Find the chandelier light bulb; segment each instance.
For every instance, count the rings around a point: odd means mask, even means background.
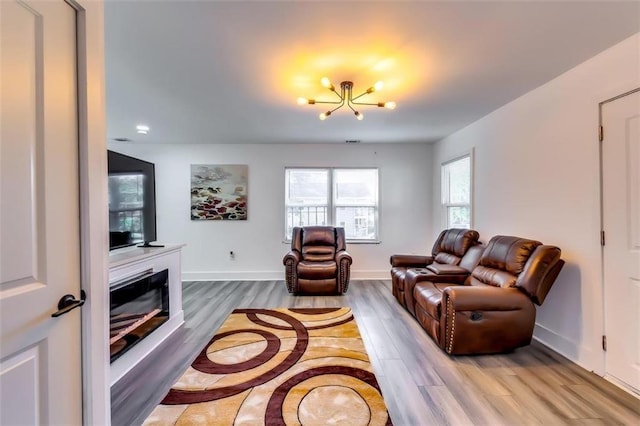
[[[392,110],[396,108],[396,103],[392,101],[388,102],[385,102],[384,105],[385,108]]]
[[[361,121],[364,117],[363,114],[358,111],[354,111],[356,112],[354,113],[357,119]]]
[[[307,98],[301,97],[300,96],[297,100],[298,105],[304,105],[309,103]]]
[[[331,90],[335,89],[334,88],[333,84],[331,82],[328,77],[323,77],[321,80],[321,84],[322,86]]]
[[[379,91],[379,90],[383,89],[384,85],[383,81],[379,81],[375,83],[373,87],[375,91]]]
[[[331,111],[326,111],[328,112],[321,113],[319,116],[320,120],[325,120],[327,117],[331,115]]]

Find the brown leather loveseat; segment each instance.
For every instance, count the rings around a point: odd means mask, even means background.
[[[544,245],[538,241],[511,236],[496,236],[491,239],[482,253],[480,260],[463,283],[442,281],[419,281],[413,290],[415,316],[421,325],[440,347],[450,354],[473,354],[507,352],[530,343],[535,323],[536,309],[534,304],[541,305],[564,264],[559,247]]]
[[[308,227],[295,227],[292,233],[291,250],[284,256],[283,261],[285,268],[285,278],[288,291],[295,294],[344,294],[348,288],[352,258],[346,250],[346,244],[344,228],[328,226],[310,226]]]

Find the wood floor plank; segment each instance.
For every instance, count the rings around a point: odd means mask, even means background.
[[[381,321],[376,317],[364,317],[363,325],[366,330],[375,352],[378,358],[382,360],[385,359],[399,359],[399,353],[387,334]]]
[[[490,374],[473,363],[471,363],[462,358],[456,366],[457,369],[464,377],[463,381],[467,382],[468,384],[476,387],[478,392],[490,395],[494,395],[498,396],[503,395],[509,395],[512,393],[498,381],[498,376]]]
[[[384,374],[387,379],[386,384],[388,387],[383,389],[384,394],[395,400],[395,404],[400,410],[392,417],[394,424],[413,425],[433,425],[438,424],[438,417],[424,399],[419,391],[407,393],[405,389],[416,389],[410,372],[401,360],[393,359],[381,359]]]
[[[496,412],[499,413],[499,419],[495,422],[502,425],[545,425],[534,416],[534,414],[521,405],[519,401],[512,395],[482,395],[488,405],[495,409]],[[565,424],[561,422],[562,423],[547,423],[555,426]],[[495,424],[494,422],[486,424]]]
[[[447,425],[466,425],[473,424],[472,420],[468,417],[462,408],[459,403],[446,386],[418,386],[423,398],[434,414],[436,418],[436,424]]]
[[[410,332],[406,327],[402,320],[396,319],[390,319],[382,323],[387,335],[391,342],[395,347],[400,358],[411,372],[415,384],[419,386],[440,386],[444,384],[432,367],[427,358],[422,355],[426,352],[420,350],[415,350],[420,348],[419,340],[427,339],[427,336],[423,333],[422,339],[414,339]]]
[[[283,281],[247,281],[183,282],[184,326],[112,387],[112,425],[139,425],[159,402],[234,308],[316,307],[351,307],[395,426],[452,425],[515,425],[534,424],[557,425],[640,425],[640,400],[600,377],[582,368],[537,342],[509,354],[472,356],[448,356],[432,341],[416,321],[392,296],[390,280],[353,281],[344,296],[297,296],[289,294]]]
[[[499,379],[509,391],[515,402],[533,418],[538,420],[542,424],[564,424],[566,419],[585,417],[578,414],[565,405],[559,405],[559,396],[549,386],[545,393],[537,393],[528,383],[523,381],[521,377],[513,375],[505,375]],[[559,408],[565,408],[564,410]]]
[[[620,404],[611,404],[609,399],[606,394],[600,391],[599,389],[589,385],[571,385],[567,387],[572,390],[575,394],[581,398],[597,411],[602,418],[607,419],[611,419],[615,422],[611,424],[636,425],[640,425],[640,417],[637,411],[640,407],[640,403],[636,405],[633,410],[626,407]]]

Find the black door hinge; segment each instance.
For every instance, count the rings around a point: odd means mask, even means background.
[[[604,131],[603,126],[600,126],[599,129],[599,141],[602,142],[604,138]]]
[[[605,231],[601,231],[601,246],[605,246]]]
[[[607,351],[607,342],[606,335],[603,335],[602,338],[602,347],[603,351]]]

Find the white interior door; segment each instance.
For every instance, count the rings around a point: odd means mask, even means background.
[[[80,285],[76,55],[76,11],[63,1],[0,0],[0,106],[1,110],[0,171],[0,425],[27,425],[46,424],[73,425],[82,423],[80,308],[56,318],[52,318],[61,297],[67,293],[79,297]]]
[[[605,329],[607,341],[606,362],[606,374],[613,377],[640,392],[640,92],[636,92],[602,105],[602,121],[604,129],[604,138],[602,143],[603,215],[603,227],[606,237],[603,253],[604,265]]]

